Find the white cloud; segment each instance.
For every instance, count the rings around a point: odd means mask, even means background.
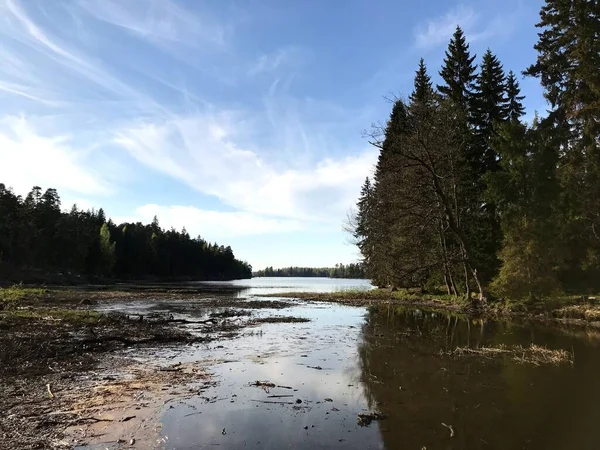
[[[239,211],[227,212],[203,209],[192,206],[177,205],[165,206],[152,204],[137,207],[133,215],[113,218],[116,223],[138,221],[145,223],[150,223],[154,216],[158,216],[161,227],[168,229],[173,228],[180,230],[185,227],[188,233],[193,237],[200,235],[210,240],[217,240],[268,233],[275,233],[299,231],[303,229],[303,224],[296,220],[276,219],[264,217],[252,213]]]
[[[244,148],[238,141],[236,124],[239,128],[240,122],[231,122],[234,115],[225,113],[218,115],[204,115],[174,119],[160,124],[147,124],[124,129],[119,132],[116,142],[125,148],[140,162],[156,170],[171,176],[206,194],[216,196],[227,205],[253,213],[306,220],[333,221],[338,223],[349,206],[354,202],[362,181],[370,172],[376,160],[377,151],[371,150],[341,159],[325,159],[310,167],[292,168],[281,168],[260,156],[256,151]]]
[[[68,137],[59,135],[49,136],[39,134],[24,117],[4,117],[0,122],[0,181],[7,185],[12,187],[18,192],[27,192],[34,185],[45,187],[63,188],[73,192],[90,195],[105,195],[111,192],[111,189],[98,173],[88,167],[81,154],[74,149],[69,142]]]
[[[77,0],[53,9],[42,1],[0,0],[0,119],[0,181],[12,186],[19,192],[26,192],[34,185],[57,188],[63,198],[79,202],[80,206],[96,204],[98,197],[117,194],[147,166],[202,193],[216,197],[235,212],[207,211],[186,197],[186,205],[148,205],[135,211],[135,217],[146,220],[157,214],[165,226],[194,227],[227,236],[315,229],[339,230],[347,209],[354,203],[364,177],[370,172],[378,154],[374,149],[356,151],[355,137],[369,120],[360,111],[339,107],[324,99],[295,98],[288,93],[296,71],[309,62],[310,52],[302,47],[288,46],[250,61],[246,54],[236,54],[230,41],[232,30],[225,22],[182,7],[170,0],[148,2],[101,0]],[[206,100],[213,88],[195,79],[198,74],[187,60],[201,54],[188,46],[208,48],[218,54],[221,72],[233,68],[242,79],[272,87],[267,95],[235,103],[236,107],[215,105]],[[132,45],[127,51],[108,54],[109,44],[122,41]],[[144,195],[143,180],[136,178],[136,192],[127,192],[133,197]],[[68,17],[66,22],[52,20],[60,11]],[[142,57],[130,49],[144,48],[148,53]],[[98,204],[110,210],[112,204],[103,201]],[[145,198],[135,204],[149,203],[156,200]],[[173,99],[173,90],[185,98]],[[123,159],[130,164],[123,173]]]

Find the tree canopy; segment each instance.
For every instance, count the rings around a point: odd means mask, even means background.
[[[352,278],[356,279],[365,278],[365,273],[363,265],[359,263],[352,263],[345,265],[340,263],[331,268],[291,267],[275,269],[272,267],[267,267],[254,273],[253,276],[258,277],[318,277],[341,278]]]
[[[109,277],[121,279],[143,279],[147,278],[166,279],[221,280],[251,277],[251,265],[235,259],[232,248],[208,242],[200,237],[191,238],[186,231],[165,230],[160,227],[156,217],[151,224],[133,223],[116,224],[106,218],[103,209],[84,211],[80,210],[74,205],[69,212],[62,212],[60,198],[56,190],[51,188],[44,191],[38,186],[34,187],[24,199],[0,182],[0,268],[6,280],[10,273],[30,273],[42,271],[50,273]]]
[[[360,250],[367,274],[378,286],[407,287],[436,290],[443,287],[447,294],[482,300],[498,297],[521,298],[540,298],[562,291],[590,292],[600,288],[600,39],[600,2],[547,0],[540,13],[538,59],[523,74],[539,78],[551,108],[547,116],[527,123],[522,120],[525,111],[517,77],[511,69],[507,75],[499,58],[488,48],[478,66],[462,29],[458,26],[449,43],[440,73],[441,82],[434,90],[423,58],[418,62],[413,93],[406,99],[395,99],[388,122],[372,131],[370,141],[380,152],[374,175],[363,184],[351,230]]]

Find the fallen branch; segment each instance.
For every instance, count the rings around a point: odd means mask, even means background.
[[[251,401],[258,402],[258,403],[275,404],[290,405],[295,403],[293,402],[283,402],[273,401],[257,400],[251,399]]]

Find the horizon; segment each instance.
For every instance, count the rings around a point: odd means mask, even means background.
[[[435,84],[446,46],[457,24],[463,28],[477,61],[488,47],[497,54],[506,72],[513,70],[519,78],[529,121],[536,111],[544,114],[547,106],[537,79],[521,77],[521,71],[535,60],[536,27],[542,1],[474,2],[434,2],[428,15],[415,6],[386,1],[374,8],[365,1],[348,2],[344,11],[315,2],[282,5],[272,1],[239,4],[231,1],[214,4],[171,1],[140,3],[108,0],[55,2],[3,0],[0,5],[4,26],[0,32],[0,49],[5,63],[0,68],[0,158],[0,181],[24,197],[34,185],[56,188],[67,211],[74,204],[83,209],[101,209],[115,222],[151,222],[155,214],[163,228],[187,229],[190,235],[231,247],[236,256],[260,270],[266,267],[328,267],[359,261],[359,252],[341,229],[347,212],[353,207],[364,178],[371,174],[379,153],[361,135],[373,123],[387,121],[391,107],[384,97],[390,93],[405,97],[410,93],[418,60],[423,57]]]

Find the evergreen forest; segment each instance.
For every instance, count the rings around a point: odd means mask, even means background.
[[[394,99],[388,122],[369,131],[369,142],[380,151],[373,177],[365,179],[355,213],[349,221],[369,278],[379,287],[408,287],[432,291],[441,289],[449,295],[470,298],[474,303],[495,298],[514,299],[542,299],[561,293],[587,293],[600,290],[600,1],[576,1],[548,0],[541,10],[538,25],[537,59],[520,71],[507,70],[490,48],[479,58],[472,53],[464,31],[458,26],[450,41],[439,74],[439,83],[434,83],[424,60],[420,60],[414,80],[414,89],[408,98]],[[540,115],[530,112],[530,120],[525,120],[524,98],[519,83],[522,77],[532,77],[540,81],[549,108]]]
[[[81,211],[74,205],[69,212],[62,212],[60,197],[56,190],[51,188],[44,191],[36,185],[23,199],[0,182],[0,274],[4,280],[43,279],[49,275],[56,275],[64,279],[82,276],[135,280],[149,279],[172,280],[226,280],[251,277],[252,270],[250,265],[235,258],[231,248],[207,242],[199,237],[192,239],[185,229],[181,231],[162,229],[156,217],[151,224],[125,223],[117,225],[105,217],[103,210]]]
[[[256,272],[252,276],[261,277],[319,277],[340,278],[359,279],[367,277],[362,263],[351,263],[346,265],[341,263],[330,268],[290,267],[275,269],[272,266]]]

